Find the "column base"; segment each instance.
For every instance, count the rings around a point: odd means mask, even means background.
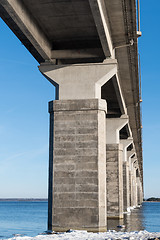
[[[96,227],[92,228],[88,227],[81,227],[83,228],[74,227],[70,228],[73,230],[79,230],[84,231],[97,233],[100,232],[105,232],[107,231],[107,227],[105,226],[103,227]],[[68,232],[66,231],[71,230],[69,229],[64,227],[65,228],[53,226],[52,228],[53,228],[55,232]]]

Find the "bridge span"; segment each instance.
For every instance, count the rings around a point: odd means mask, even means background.
[[[137,24],[137,8],[135,0],[31,0],[0,0],[0,16],[39,63],[39,70],[56,88],[56,100],[49,102],[50,126],[49,169],[48,230],[63,231],[69,229],[85,229],[93,231],[102,231],[107,229],[107,218],[120,219],[131,207],[139,205],[143,200],[143,178],[142,133],[140,104],[141,100],[140,93],[138,58],[138,38],[140,34]]]

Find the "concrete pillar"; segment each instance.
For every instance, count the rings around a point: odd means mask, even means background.
[[[135,156],[135,151],[134,147],[131,151],[127,151],[127,156],[129,167],[129,207],[133,206],[132,205],[131,202],[131,197],[132,187],[131,184],[132,186],[131,181],[132,183],[131,176],[131,158],[134,154]]]
[[[138,166],[138,162],[136,161],[134,168],[135,166],[135,179],[136,185],[136,189],[135,194],[136,192],[135,202],[135,206],[138,206],[138,180],[137,176]]]
[[[131,207],[136,207],[137,205],[137,188],[136,175],[136,171],[135,162],[137,161],[136,156],[132,158],[131,159]]]
[[[43,63],[39,68],[42,73],[52,84],[56,86],[56,97],[58,100],[50,103],[50,151],[49,184],[49,207],[48,226],[49,230],[62,231],[69,229],[84,229],[94,231],[106,230],[106,149],[106,114],[107,108],[106,101],[101,99],[101,87],[111,78],[117,73],[117,60],[107,60],[103,63],[64,65],[56,65],[49,63]]]
[[[139,183],[141,183],[140,194],[141,192],[141,197],[140,200],[141,198],[141,203],[142,203],[144,198],[144,194],[143,189],[142,182]]]
[[[128,161],[124,161],[123,164],[123,211],[125,212],[129,211],[130,204],[129,197],[130,197],[129,192],[129,165]]]
[[[138,175],[136,181],[137,179],[137,204],[140,205],[141,203],[141,189],[140,178]]]
[[[110,218],[123,218],[123,148],[122,144],[120,144],[119,136],[119,132],[128,122],[128,116],[125,115],[120,118],[110,119],[106,119],[106,143],[107,141],[106,150],[106,177],[107,186],[106,184],[107,190],[107,217]]]
[[[136,172],[136,168],[134,168],[134,187],[135,191],[134,204],[135,208],[138,204],[137,201],[137,185]]]
[[[137,187],[137,205],[141,205],[141,204],[143,201],[143,192],[141,180],[140,172],[138,166],[137,167],[136,175]]]
[[[132,176],[132,172],[133,171],[129,170],[129,178],[130,190],[128,191],[130,191],[129,195],[130,201],[129,199],[130,205],[130,207],[133,207],[133,199],[132,201],[133,197],[133,187]]]
[[[127,149],[129,145],[133,143],[133,138],[129,137],[130,138],[121,140],[121,142],[123,146],[123,211],[125,212],[129,211],[130,204],[129,197],[130,197],[129,194],[129,164],[127,154]]]
[[[133,172],[133,167],[132,160],[130,160],[130,185],[131,183],[130,188],[130,206],[133,207],[134,205],[134,187]]]
[[[86,100],[62,100],[50,102],[49,106],[50,118],[50,157],[49,180],[49,230],[64,231],[71,228],[74,229],[84,229],[92,231],[99,231],[106,230],[106,148],[106,126],[105,122],[106,114],[106,101],[97,99]]]
[[[140,181],[140,201],[142,204],[144,196],[143,191],[142,183]]]

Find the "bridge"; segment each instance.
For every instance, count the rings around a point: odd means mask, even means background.
[[[143,200],[143,168],[142,145],[141,102],[138,45],[138,38],[141,34],[139,26],[138,7],[135,0],[23,0],[0,0],[0,16],[38,62],[40,71],[56,88],[56,100],[49,102],[50,126],[49,169],[48,223],[48,230],[64,231],[70,228],[75,229],[84,229],[92,231],[105,231],[107,227],[107,219],[121,219],[130,208],[141,204]]]

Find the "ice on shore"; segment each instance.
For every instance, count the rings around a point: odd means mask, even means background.
[[[67,233],[65,232],[66,233],[48,234],[50,235],[42,234],[35,237],[31,237],[23,236],[25,237],[18,236],[11,238],[8,239],[11,240],[117,240],[124,239],[135,240],[139,239],[140,240],[144,240],[151,239],[160,238],[160,232],[158,233],[151,233],[146,231],[132,232],[117,232],[113,230],[114,231],[110,231],[103,233],[93,233],[85,231],[71,231]]]

